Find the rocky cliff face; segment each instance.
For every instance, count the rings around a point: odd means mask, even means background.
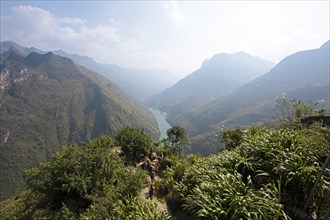
[[[0,79],[0,89],[1,91],[10,89],[10,88],[13,84],[18,83],[29,80],[46,80],[48,77],[41,73],[33,72],[26,68],[20,65],[14,64],[10,62],[6,61],[4,61],[1,66]]]

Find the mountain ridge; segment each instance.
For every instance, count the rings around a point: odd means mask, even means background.
[[[0,87],[1,91],[0,116],[1,124],[0,135],[1,139],[0,154],[0,168],[2,172],[0,179],[0,195],[2,199],[14,194],[24,186],[22,178],[22,171],[31,167],[38,166],[40,162],[48,160],[52,154],[60,150],[63,144],[76,143],[97,137],[102,133],[112,135],[117,130],[126,126],[142,128],[156,139],[160,136],[155,118],[146,106],[123,93],[120,88],[104,77],[88,69],[74,64],[70,59],[49,53],[43,54],[33,52],[21,59],[1,59]]]
[[[282,60],[267,73],[252,81],[242,86],[227,96],[218,99],[198,109],[188,111],[182,114],[175,115],[169,118],[170,123],[179,123],[186,128],[192,136],[193,141],[198,139],[194,146],[197,147],[197,143],[207,142],[208,138],[215,144],[215,136],[224,128],[230,128],[250,125],[254,123],[269,122],[272,120],[276,101],[286,96],[293,99],[303,87],[310,89],[311,98],[317,97],[321,100],[329,100],[329,41],[317,49],[301,51],[288,56]],[[304,97],[300,96],[300,99],[308,100],[309,93],[305,93]],[[215,132],[212,139],[208,134]],[[216,148],[212,150],[215,152]]]
[[[254,78],[268,71],[273,65],[270,61],[266,61],[243,52],[240,52],[232,54],[223,53],[214,55],[211,59],[204,60],[200,68],[161,93],[156,95],[148,100],[148,104],[153,107],[160,109],[170,115],[178,114],[184,111],[200,107],[217,99],[218,98],[228,94],[235,89]]]
[[[69,58],[76,64],[83,66],[96,72],[104,76],[116,84],[127,94],[141,101],[145,101],[146,98],[159,92],[173,84],[176,80],[175,76],[167,70],[164,73],[164,70],[152,69],[142,69],[126,68],[113,64],[101,64],[96,62],[93,58],[76,54],[72,54],[68,53],[61,49],[57,49],[59,50],[49,51],[54,54]],[[42,54],[48,53],[33,47],[28,48],[20,46],[20,45],[12,41],[3,41],[0,48],[1,48],[0,52],[2,53],[6,51],[11,47],[15,47],[22,53],[26,56],[27,55],[32,52],[36,52]]]

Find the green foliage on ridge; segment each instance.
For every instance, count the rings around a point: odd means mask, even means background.
[[[134,128],[127,127],[118,131],[115,136],[116,144],[121,147],[121,149],[125,157],[126,162],[137,162],[142,158],[143,158],[148,154],[151,147],[151,143],[152,143],[151,137],[142,130]]]
[[[232,149],[238,146],[242,143],[243,139],[242,141],[243,132],[241,130],[237,129],[233,129],[231,130],[227,130],[221,133],[221,139],[225,144],[227,149]]]
[[[33,168],[25,172],[28,190],[23,193],[13,201],[8,201],[0,205],[0,219],[7,219],[22,218],[45,219],[130,219],[135,216],[139,219],[168,219],[164,213],[156,214],[156,208],[154,204],[150,202],[143,202],[137,197],[147,176],[145,171],[131,167],[125,166],[123,160],[116,151],[114,143],[110,137],[104,135],[96,139],[92,140],[81,146],[73,145],[69,145],[60,152],[54,154],[49,162],[43,163],[40,168]]]
[[[179,156],[183,154],[184,150],[189,149],[190,145],[188,137],[184,128],[176,125],[171,128],[167,130],[168,141],[171,143],[173,149],[174,148],[179,154]]]
[[[179,205],[175,209],[184,211],[186,216],[194,216],[194,219],[276,219],[297,218],[297,210],[302,209],[320,171],[323,161],[329,150],[328,142],[329,128],[325,127],[319,123],[308,125],[301,124],[300,121],[296,121],[294,126],[284,128],[264,129],[253,126],[244,131],[239,131],[240,136],[232,135],[228,138],[231,148],[206,158],[199,158],[184,162],[179,162],[180,166],[173,166],[165,171],[166,180],[159,182],[171,191],[167,195],[168,201],[175,200]],[[330,182],[328,178],[323,176],[306,214],[310,215],[323,216],[327,207],[326,198],[330,197]],[[179,170],[181,174],[179,179],[177,175]],[[233,130],[234,134],[238,133]],[[232,140],[240,140],[236,142]]]

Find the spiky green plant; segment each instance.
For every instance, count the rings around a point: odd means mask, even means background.
[[[283,210],[290,210],[301,209],[315,181],[322,163],[319,159],[327,151],[321,149],[327,149],[325,132],[321,132],[322,128],[315,129],[316,124],[312,126],[301,126],[294,129],[290,128],[276,130],[256,129],[250,129],[243,133],[243,142],[237,147],[229,151],[224,151],[217,155],[202,159],[187,169],[181,181],[175,184],[175,189],[180,193],[184,209],[196,219],[278,219],[289,218]],[[317,191],[313,198],[313,202],[310,208],[309,213],[319,210],[322,206],[321,202],[330,192],[330,183],[323,177]],[[320,149],[319,153],[316,149]]]

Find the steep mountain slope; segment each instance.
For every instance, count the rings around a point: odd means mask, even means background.
[[[2,53],[1,54],[0,60],[1,58],[1,60],[8,59],[16,61],[22,61],[24,57],[25,56],[23,52],[22,52],[16,48],[14,47],[10,47],[10,48]]]
[[[262,123],[271,120],[274,115],[274,109],[276,101],[280,98],[285,97],[291,99],[295,98],[301,100],[321,101],[325,107],[329,101],[329,41],[317,49],[299,52],[285,58],[268,73],[243,86],[231,94],[197,110],[174,116],[170,118],[170,121],[178,123],[179,122],[188,129],[189,133],[192,135],[195,148],[200,143],[208,142],[213,143],[218,142],[216,136],[222,128],[229,127],[243,126],[255,123]],[[203,152],[207,154],[217,149],[213,147],[213,150],[207,149]],[[201,149],[194,148],[195,152]]]
[[[156,138],[159,134],[157,124],[153,115],[144,105],[127,96],[114,84],[105,78],[92,71],[80,66],[76,66],[70,59],[58,56],[51,53],[43,54],[32,52],[28,56],[17,59],[20,54],[12,50],[7,59],[2,59],[1,63],[0,86],[0,116],[1,126],[0,167],[1,173],[0,181],[1,199],[8,197],[23,187],[22,174],[23,170],[37,165],[42,161],[49,159],[50,155],[59,150],[63,144],[84,141],[90,138],[96,137],[103,133],[111,135],[118,129],[127,126],[142,128]]]
[[[4,52],[9,50],[10,48],[14,48],[18,50],[19,52],[25,56],[32,52],[35,52],[43,54],[45,53],[47,52],[45,52],[33,47],[27,48],[28,47],[23,47],[16,43],[12,41],[5,41],[0,43],[0,54]]]
[[[213,56],[210,60],[205,60],[200,69],[199,69],[177,83],[160,94],[156,95],[149,100],[148,104],[154,108],[160,109],[170,115],[172,115],[187,111],[187,110],[197,108],[217,99],[218,98],[230,93],[235,89],[247,82],[269,71],[273,64],[273,63],[252,56],[243,52],[239,52],[234,54],[226,54],[224,53]]]
[[[61,50],[58,50],[53,52],[55,54],[67,57],[71,59],[76,63],[80,65],[84,66],[101,74],[109,79],[121,88],[124,92],[133,97],[139,100],[144,100],[149,97],[153,95],[162,91],[170,86],[175,83],[176,77],[171,73],[167,70],[151,69],[135,69],[125,68],[115,65],[105,64],[101,64],[97,63],[91,58],[74,54],[69,54]]]
[[[145,101],[149,97],[162,91],[176,82],[176,77],[171,73],[167,70],[149,69],[129,69],[123,68],[119,66],[106,64],[99,64],[94,70],[98,72],[114,82],[124,91],[129,95],[139,100]]]
[[[75,54],[70,54],[62,50],[58,50],[54,51],[50,51],[54,54],[69,58],[76,64],[83,66],[96,72],[101,74],[113,82],[117,85],[127,94],[139,100],[144,100],[149,97],[162,91],[175,83],[177,79],[174,75],[167,70],[155,69],[133,69],[125,68],[115,65],[106,64],[102,64],[95,62],[92,58]],[[43,54],[48,52],[37,49],[33,47],[29,48],[23,47],[16,43],[11,41],[5,41],[1,42],[0,51],[2,53],[7,52],[11,47],[16,49],[25,56],[32,52],[35,52]]]

